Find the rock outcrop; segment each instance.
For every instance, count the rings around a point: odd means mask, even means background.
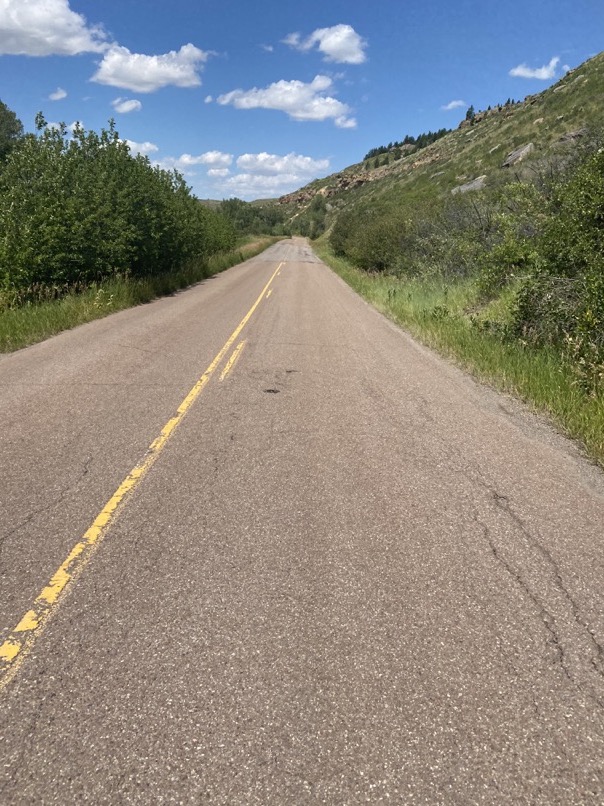
[[[502,168],[510,167],[520,162],[535,150],[534,143],[530,143],[515,150],[508,155],[502,164]]]
[[[582,128],[577,130],[568,132],[560,137],[559,141],[564,143],[573,142],[587,135],[589,130],[586,128]]]
[[[469,182],[454,188],[450,191],[453,195],[458,194],[462,194],[468,192],[480,190],[486,185],[487,175],[482,175]]]
[[[336,174],[332,179],[332,184],[326,185],[317,190],[310,188],[304,189],[288,195],[279,198],[278,203],[283,205],[287,204],[306,205],[317,195],[327,198],[331,197],[345,191],[359,187],[366,183],[378,177],[368,173],[365,174]]]

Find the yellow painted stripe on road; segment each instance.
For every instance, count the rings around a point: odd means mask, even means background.
[[[21,643],[8,639],[0,647],[0,660],[6,663],[10,663],[17,656],[21,649]]]
[[[240,355],[242,350],[246,343],[245,339],[236,347],[224,368],[220,376],[219,380],[222,382],[233,369]]]
[[[133,468],[114,493],[88,529],[53,575],[48,583],[35,599],[32,607],[21,619],[0,647],[0,692],[4,689],[14,677],[31,648],[57,608],[61,598],[70,584],[86,567],[115,517],[118,510],[152,467],[168,440],[209,381],[269,290],[272,283],[284,264],[280,263],[273,273],[255,302],[222,347],[211,363],[180,404],[175,415],[165,424],[157,438],[153,440],[140,462]],[[232,368],[245,342],[241,342],[233,353],[225,370]]]

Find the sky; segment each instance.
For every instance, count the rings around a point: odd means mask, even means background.
[[[33,131],[37,111],[51,124],[80,122],[85,128],[100,131],[113,118],[120,136],[136,151],[165,168],[179,170],[198,197],[255,199],[280,196],[362,160],[369,149],[427,131],[456,127],[471,104],[476,110],[541,91],[604,47],[604,0],[587,0],[307,0],[303,2],[261,0],[0,0],[0,98],[22,121],[26,131]]]

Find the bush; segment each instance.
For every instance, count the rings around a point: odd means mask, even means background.
[[[65,127],[46,129],[44,120],[38,116],[39,135],[26,135],[12,150],[0,175],[0,290],[22,293],[41,285],[61,288],[72,285],[87,285],[115,275],[151,276],[173,271],[192,259],[199,260],[234,243],[234,230],[222,217],[202,207],[192,195],[180,175],[153,167],[146,157],[131,155],[127,144],[121,140],[113,124],[99,134],[77,127],[69,138]]]
[[[374,207],[368,207],[346,212],[339,216],[330,235],[330,243],[336,254],[345,256],[355,265],[364,270],[381,272],[395,269],[401,258],[405,223],[401,215],[392,210],[381,210]]]
[[[585,159],[572,178],[556,186],[550,205],[550,213],[537,246],[540,258],[538,270],[525,283],[520,291],[514,317],[517,334],[539,343],[551,343],[562,347],[573,362],[582,381],[594,391],[601,385],[604,368],[604,151],[600,149]]]

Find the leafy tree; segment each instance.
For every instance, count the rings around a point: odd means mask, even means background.
[[[44,119],[40,114],[36,120],[40,134],[24,136],[10,153],[0,177],[0,289],[25,292],[41,285],[62,289],[75,283],[85,285],[116,274],[145,276],[169,272],[192,260],[203,260],[211,254],[234,244],[234,230],[222,216],[206,209],[193,197],[181,176],[152,166],[146,157],[131,155],[127,144],[120,139],[113,122],[99,134],[77,126],[70,137],[64,127],[44,129]]]
[[[219,210],[231,223],[237,232],[243,234],[282,234],[285,218],[284,212],[275,203],[257,204],[249,203],[237,198],[222,200]]]
[[[0,103],[0,160],[4,160],[12,149],[23,135],[23,125],[14,112],[7,107],[1,100]]]

